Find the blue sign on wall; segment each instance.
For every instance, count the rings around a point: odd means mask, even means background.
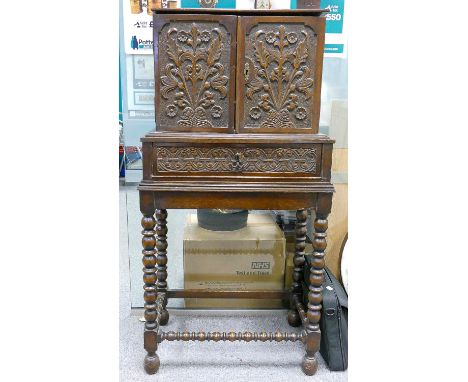
[[[329,11],[326,15],[326,25],[325,32],[328,34],[342,34],[343,32],[344,5],[344,0],[321,0],[321,5],[320,3],[322,9],[328,9]],[[326,43],[324,46],[324,53],[335,54],[340,54],[344,52],[344,43]]]
[[[343,29],[344,4],[344,0],[321,0],[321,5],[320,3],[322,9],[329,9],[329,13],[326,14],[326,33],[342,33]]]
[[[218,0],[218,2],[215,7],[216,8],[236,8],[236,0]],[[181,8],[200,8],[200,4],[199,4],[198,0],[181,0]]]
[[[344,44],[325,44],[324,47],[324,52],[327,53],[343,53],[344,51]]]
[[[326,27],[325,32],[328,34],[339,34],[343,33],[344,2],[346,0],[321,0],[320,8],[330,10],[326,15]],[[340,43],[326,43],[324,46],[324,53],[344,53],[344,44]],[[227,8],[236,9],[236,0],[219,0],[215,8]],[[181,0],[181,8],[200,8],[199,0]],[[297,0],[290,0],[290,9],[297,9]]]

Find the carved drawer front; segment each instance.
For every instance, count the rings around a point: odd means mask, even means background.
[[[324,17],[255,17],[241,17],[238,32],[237,104],[236,126],[239,132],[266,133],[318,133],[321,81],[323,54],[324,32]]]
[[[293,145],[286,147],[271,146],[267,147],[260,147],[252,145],[240,145],[178,146],[153,146],[153,175],[218,176],[256,175],[285,176],[299,175],[310,176],[319,176],[320,172],[321,152],[321,145],[312,144],[303,146]]]
[[[154,36],[156,130],[161,131],[187,131],[234,132],[234,112],[236,48],[236,16],[202,15],[186,15],[156,14],[154,18],[153,38]]]

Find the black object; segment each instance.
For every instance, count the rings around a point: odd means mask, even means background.
[[[248,217],[248,210],[235,210],[213,209],[198,209],[197,211],[198,225],[203,228],[214,231],[231,231],[240,229],[246,226]]]
[[[320,322],[321,337],[320,352],[331,371],[343,371],[347,369],[348,365],[348,297],[343,287],[328,268],[326,266],[324,270],[324,275],[322,311]],[[308,303],[308,289],[310,270],[311,255],[306,255],[306,261],[304,273],[304,305]]]

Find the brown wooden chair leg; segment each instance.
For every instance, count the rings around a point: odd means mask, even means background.
[[[157,240],[156,244],[157,252],[157,289],[158,293],[167,292],[167,245],[167,209],[158,209],[156,212],[156,218],[157,224],[156,228]],[[164,301],[162,313],[159,321],[162,326],[167,325],[169,318],[169,314],[166,308],[167,302],[167,297]]]
[[[303,269],[305,261],[305,244],[307,232],[307,210],[301,209],[296,212],[296,225],[295,229],[296,241],[295,253],[293,261],[294,265],[292,281],[292,285],[290,307],[287,318],[290,326],[297,327],[301,325],[302,323],[300,316],[295,306],[294,297],[297,295],[298,301],[302,301],[302,293]]]
[[[315,231],[312,243],[314,249],[311,262],[307,311],[307,319],[306,330],[307,334],[306,347],[306,354],[302,363],[302,369],[306,375],[313,375],[317,371],[318,363],[316,357],[316,353],[320,348],[320,329],[319,324],[322,306],[322,296],[324,276],[324,268],[325,264],[324,257],[327,244],[326,239],[326,231],[328,227],[327,217],[331,208],[331,204],[332,194],[321,194],[318,198],[316,213],[316,218],[314,222],[314,227]]]
[[[157,336],[158,324],[156,320],[157,313],[156,306],[157,293],[156,284],[156,252],[155,248],[156,244],[155,231],[155,221],[154,216],[146,211],[141,221],[143,229],[142,234],[143,255],[144,273],[143,277],[144,285],[144,306],[145,310],[144,314],[145,320],[144,347],[147,352],[144,362],[145,369],[148,374],[155,374],[159,368],[160,363],[158,355],[156,354],[157,346]]]

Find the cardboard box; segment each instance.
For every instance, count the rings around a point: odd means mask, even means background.
[[[283,233],[270,215],[249,214],[247,226],[239,230],[233,231],[209,231],[198,226],[197,216],[193,214],[188,216],[184,232],[183,246],[184,258],[184,289],[193,289],[254,290],[280,290],[284,288],[285,254],[285,238]],[[191,308],[282,308],[282,302],[278,300],[244,299],[185,299],[185,306]]]

